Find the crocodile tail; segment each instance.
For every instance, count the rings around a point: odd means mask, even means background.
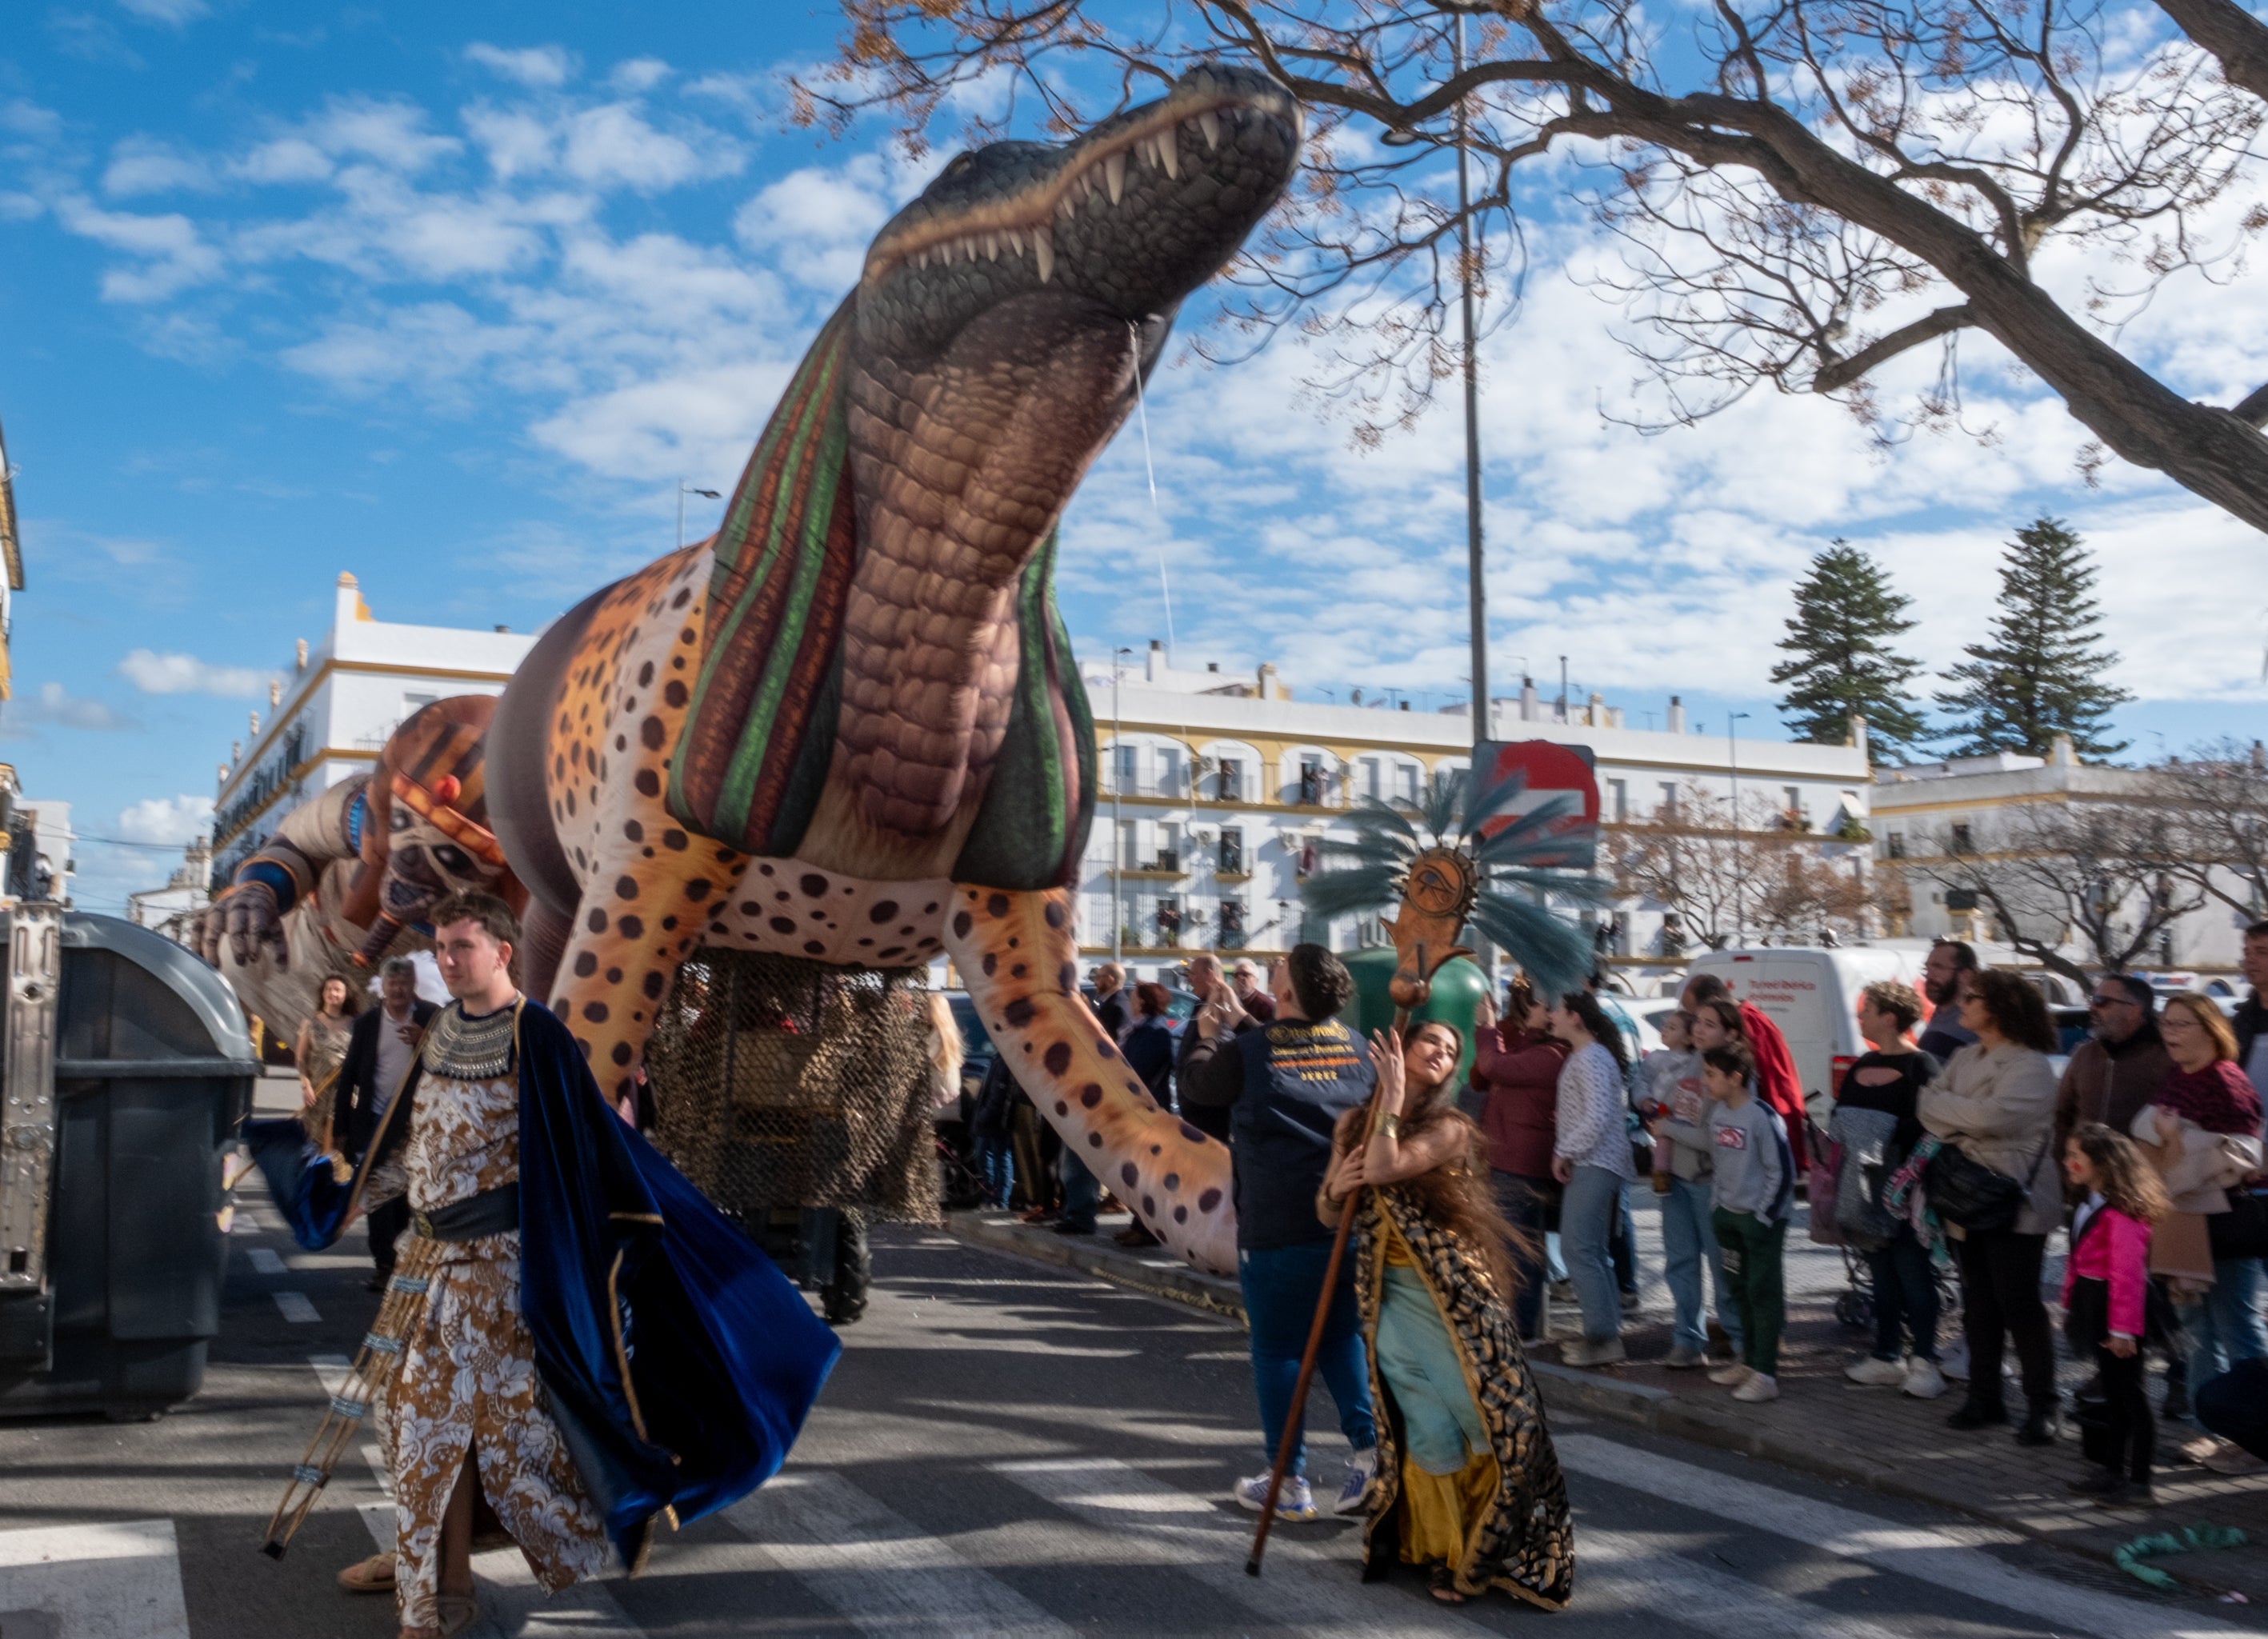
[[[701,834],[756,853],[789,853],[815,803],[814,761],[799,754],[811,739],[831,739],[841,628],[856,558],[857,536],[847,459],[846,378],[856,297],[843,302],[815,339],[755,448],[717,535],[699,671],[671,765],[666,802],[671,814]]]

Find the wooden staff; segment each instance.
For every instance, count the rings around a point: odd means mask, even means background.
[[[1326,1265],[1322,1292],[1305,1348],[1254,1541],[1245,1567],[1248,1576],[1260,1577],[1265,1545],[1274,1519],[1279,1493],[1301,1437],[1305,1407],[1351,1226],[1359,1210],[1363,1187],[1359,1185],[1346,1197]],[[1359,1144],[1366,1146],[1375,1125],[1383,1087],[1377,1087],[1366,1107]],[[1424,1004],[1425,945],[1418,944],[1418,973],[1422,976],[1413,1006]],[[1396,1007],[1393,1027],[1397,1033],[1406,1026],[1413,1007]]]

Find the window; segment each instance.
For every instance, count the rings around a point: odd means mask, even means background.
[[[440,696],[437,694],[430,692],[405,692],[402,697],[402,714],[405,719],[413,715],[424,707],[434,703]]]
[[[1120,826],[1120,846],[1117,863],[1122,870],[1138,869],[1140,864],[1139,847],[1139,820],[1123,820]]]
[[[1616,821],[1626,821],[1629,816],[1628,782],[1623,778],[1608,780],[1609,817]]]
[[[1245,871],[1242,833],[1240,827],[1225,827],[1220,834],[1216,869],[1219,873],[1231,875],[1242,874]]]
[[[1668,816],[1675,817],[1678,810],[1677,794],[1678,789],[1675,782],[1661,782],[1659,786],[1661,809]]]
[[[1180,867],[1180,826],[1175,822],[1163,822],[1157,826],[1158,851],[1152,864],[1153,869],[1165,871],[1177,871]]]
[[[1968,822],[1955,822],[1950,827],[1948,851],[1955,855],[1967,855],[1975,851],[1970,826]]]
[[[1324,776],[1321,759],[1312,754],[1301,756],[1300,765],[1298,801],[1304,805],[1320,805],[1323,800]]]
[[[1176,746],[1159,747],[1155,753],[1157,786],[1156,795],[1171,796],[1179,794],[1182,775],[1182,752]]]
[[[1414,805],[1418,799],[1419,769],[1416,765],[1403,764],[1396,768],[1396,794],[1403,801]]]
[[[1383,797],[1382,770],[1380,760],[1375,758],[1364,758],[1359,764],[1362,794],[1373,801]]]
[[[1887,856],[1889,859],[1897,860],[1906,858],[1906,845],[1904,833],[1893,832],[1889,834],[1886,840]]]
[[[1242,900],[1235,899],[1223,899],[1219,907],[1219,943],[1225,948],[1238,948],[1245,936],[1245,908]]]
[[[1219,761],[1217,785],[1217,797],[1223,801],[1240,800],[1243,794],[1243,768],[1241,760],[1229,758]]]
[[[1139,748],[1132,744],[1120,743],[1113,746],[1114,791],[1123,794],[1133,793],[1138,788]]]

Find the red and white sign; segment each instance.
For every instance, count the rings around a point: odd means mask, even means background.
[[[1484,743],[1476,748],[1476,766],[1484,770],[1484,785],[1520,774],[1525,775],[1525,790],[1508,812],[1512,815],[1531,813],[1556,797],[1573,797],[1565,813],[1547,825],[1556,848],[1554,853],[1532,863],[1548,868],[1589,870],[1594,864],[1601,810],[1594,754],[1589,747],[1541,740]],[[1510,826],[1508,816],[1490,820],[1480,828],[1483,837],[1492,836]]]

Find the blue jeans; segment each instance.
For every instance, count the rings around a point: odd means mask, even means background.
[[[1095,1227],[1101,1194],[1099,1180],[1068,1144],[1062,1150],[1058,1169],[1064,1189],[1064,1199],[1059,1216],[1062,1221],[1090,1231]]]
[[[1580,1307],[1585,1336],[1595,1340],[1613,1339],[1620,1334],[1622,1311],[1609,1246],[1616,1218],[1623,1205],[1625,1180],[1607,1169],[1578,1164],[1564,1190],[1561,1210],[1561,1236],[1566,1260]]]
[[[985,1204],[1004,1208],[1012,1198],[1014,1179],[1013,1150],[1011,1142],[1005,1135],[998,1137],[978,1137],[974,1143],[973,1166],[984,1192]]]
[[[2183,1311],[2184,1327],[2193,1327],[2188,1380],[2194,1385],[2225,1372],[2242,1362],[2268,1357],[2268,1322],[2264,1322],[2261,1308],[2264,1282],[2262,1259],[2214,1260],[2215,1281],[2198,1306]]]
[[[1532,1180],[1510,1172],[1491,1170],[1491,1179],[1500,1214],[1516,1229],[1526,1231],[1526,1250],[1516,1241],[1510,1252],[1517,1289],[1512,1298],[1517,1332],[1523,1341],[1540,1336],[1545,1295],[1545,1197],[1541,1192],[1550,1180]]]
[[[1305,1346],[1321,1297],[1331,1243],[1324,1240],[1278,1248],[1239,1250],[1240,1281],[1249,1327],[1249,1349],[1264,1443],[1263,1461],[1272,1466],[1282,1440]],[[1341,1428],[1351,1447],[1359,1452],[1376,1444],[1375,1427],[1353,1277],[1354,1258],[1345,1256],[1318,1354],[1317,1369],[1338,1408]],[[1305,1449],[1302,1437],[1290,1473],[1304,1474]]]
[[[1936,1361],[1940,1303],[1929,1252],[1922,1246],[1910,1225],[1902,1224],[1889,1246],[1867,1254],[1873,1283],[1876,1334],[1874,1357],[1895,1363],[1901,1356],[1901,1327],[1911,1336],[1913,1356],[1925,1361]]]
[[[1635,1296],[1639,1290],[1636,1262],[1634,1219],[1630,1203],[1630,1187],[1626,1180],[1619,1193],[1619,1203],[1609,1249],[1618,1292]]]
[[[1702,1268],[1705,1261],[1718,1321],[1726,1332],[1737,1358],[1742,1348],[1742,1327],[1736,1306],[1730,1302],[1712,1218],[1712,1187],[1707,1180],[1690,1180],[1672,1176],[1669,1194],[1659,1197],[1665,1252],[1665,1278],[1675,1305],[1673,1345],[1705,1353],[1707,1341],[1704,1315]]]
[[[1461,1358],[1427,1286],[1414,1268],[1389,1264],[1384,1270],[1377,1334],[1378,1366],[1402,1415],[1405,1450],[1410,1459],[1428,1474],[1448,1475],[1462,1470],[1473,1452],[1491,1450],[1487,1430],[1467,1385]]]

